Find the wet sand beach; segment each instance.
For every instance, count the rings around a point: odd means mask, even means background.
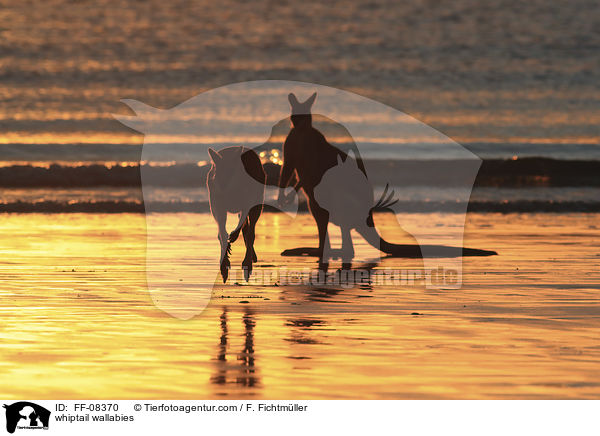
[[[216,288],[207,310],[189,321],[174,318],[155,307],[145,285],[145,220],[142,214],[6,214],[1,217],[3,223],[0,304],[3,322],[0,329],[0,383],[7,398],[94,398],[197,399],[221,398],[316,399],[499,399],[599,398],[600,392],[600,310],[598,265],[600,258],[598,214],[470,214],[467,218],[465,246],[497,250],[499,256],[464,259],[461,289],[427,289],[420,283],[395,286],[363,283],[355,286],[330,286],[276,285],[276,281],[255,285],[233,280]],[[258,223],[256,248],[259,258],[255,274],[283,267],[302,269],[317,267],[314,258],[283,258],[278,254],[285,248],[314,245],[317,230],[311,217],[302,213],[294,220],[280,214],[265,213]],[[161,219],[178,232],[168,237],[184,239],[200,232],[203,242],[194,261],[200,265],[219,253],[209,214],[163,214]],[[411,240],[399,231],[394,215],[382,214],[375,219],[384,236],[398,243]],[[372,267],[376,271],[423,268],[421,259],[384,259]],[[232,268],[239,269],[244,244],[240,241],[233,247]],[[407,219],[422,223],[445,218],[435,214],[411,214]],[[287,236],[269,229],[288,229]],[[177,246],[173,240],[165,242],[165,247]]]
[[[9,399],[600,399],[600,31],[598,0],[481,2],[477,0],[430,1],[350,0],[343,2],[234,1],[204,2],[149,0],[143,2],[51,0],[37,2],[3,1],[0,49],[0,254],[0,396]],[[378,200],[387,185],[395,194],[397,216],[376,212],[377,227],[388,241],[405,245],[418,242],[403,229],[414,228],[440,244],[454,245],[468,209],[464,247],[497,251],[497,256],[464,258],[460,289],[397,281],[397,271],[420,271],[425,265],[421,259],[383,258],[357,237],[357,251],[367,256],[353,266],[361,281],[313,286],[302,281],[318,267],[314,257],[281,257],[282,250],[317,245],[317,229],[304,204],[298,217],[268,212],[258,220],[256,246],[259,260],[249,283],[242,279],[243,240],[234,244],[229,282],[223,284],[218,272],[219,245],[205,182],[210,164],[208,150],[238,145],[257,148],[271,183],[279,180],[283,142],[290,131],[288,93],[307,99],[321,85],[313,111],[315,126],[339,149],[357,144]],[[199,303],[208,295],[212,297],[205,311],[185,321],[160,309]],[[297,272],[297,283],[282,282],[281,271]],[[340,90],[371,101],[337,99]],[[306,83],[301,92],[276,81]],[[133,114],[153,129],[136,129]],[[197,107],[177,108],[202,95]],[[238,84],[269,80],[249,87],[244,94]],[[148,228],[151,232],[151,259],[146,254]],[[162,278],[166,293],[154,292]],[[227,99],[209,96],[218,88]]]

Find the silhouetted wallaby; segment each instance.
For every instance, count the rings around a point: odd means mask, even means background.
[[[392,249],[387,242],[380,238],[374,227],[372,212],[374,207],[389,207],[398,201],[392,200],[393,192],[387,194],[387,185],[379,202],[375,205],[373,189],[366,176],[349,153],[344,162],[339,154],[337,160],[337,165],[326,171],[320,182],[314,189],[315,198],[319,205],[329,212],[329,221],[339,226],[341,230],[342,240],[342,249],[341,258],[344,263],[350,263],[354,256],[353,242],[351,236],[351,230],[354,229],[373,246],[379,248],[385,252]]]
[[[342,155],[345,159],[345,154],[330,144],[322,134],[312,126],[311,108],[316,98],[316,92],[304,102],[300,103],[294,94],[290,93],[288,97],[292,109],[291,120],[293,125],[283,145],[283,163],[280,174],[279,187],[284,188],[288,186],[292,178],[295,174],[297,179],[296,189],[302,189],[306,195],[310,211],[316,221],[319,237],[319,245],[317,255],[323,264],[323,254],[326,246],[328,247],[327,227],[329,220],[329,212],[319,205],[314,196],[314,188],[320,181],[325,171],[336,165],[338,156]],[[284,201],[284,193],[280,190],[280,202]]]
[[[231,251],[231,243],[235,242],[242,231],[246,249],[246,254],[242,264],[247,282],[252,271],[252,264],[258,260],[254,249],[255,227],[263,208],[266,177],[259,156],[251,149],[240,146],[235,146],[216,151],[210,147],[208,151],[212,161],[212,166],[207,176],[207,183],[211,212],[219,228],[218,237],[221,247],[220,271],[224,282],[226,282],[230,266],[229,255]],[[226,228],[227,213],[239,213],[239,221],[237,226],[228,236]]]
[[[293,93],[288,96],[292,111],[291,118],[293,126],[283,145],[283,163],[280,173],[279,188],[286,188],[295,173],[298,181],[296,187],[302,189],[306,195],[309,207],[317,225],[319,237],[319,246],[316,253],[322,266],[328,262],[329,242],[327,228],[330,220],[341,227],[343,244],[342,249],[342,260],[347,263],[354,255],[350,233],[353,227],[362,235],[369,244],[387,254],[402,257],[422,257],[421,247],[417,245],[400,245],[387,242],[376,231],[373,218],[373,209],[377,207],[388,207],[392,205],[391,194],[386,197],[387,187],[378,203],[374,205],[372,188],[368,180],[362,160],[358,156],[356,161],[327,141],[323,134],[312,126],[311,108],[316,98],[316,92],[301,104]],[[429,255],[443,257],[451,257],[463,255],[491,255],[497,253],[490,251],[451,247],[441,246],[427,246]],[[343,175],[333,178],[322,187],[319,198],[315,198],[315,189],[322,182],[324,175],[334,167],[340,165],[334,173]],[[280,201],[284,201],[284,195],[280,189]],[[289,254],[295,250],[287,250]]]

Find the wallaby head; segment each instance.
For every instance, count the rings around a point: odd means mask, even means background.
[[[247,174],[242,161],[242,155],[244,151],[243,147],[231,147],[217,151],[212,148],[207,149],[212,162],[212,167],[211,172],[213,180],[217,181],[223,187],[231,185],[235,185],[237,181],[246,176]]]
[[[241,156],[244,151],[244,147],[230,147],[221,151],[217,151],[209,147],[208,150],[212,163],[215,168],[224,168],[233,169],[240,165],[241,165]]]
[[[299,102],[296,96],[292,93],[288,94],[288,99],[290,103],[291,107],[291,120],[294,127],[310,126],[312,121],[311,110],[312,106],[316,99],[317,94],[315,91],[308,99],[302,103]]]

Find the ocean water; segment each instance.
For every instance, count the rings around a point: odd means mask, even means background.
[[[475,0],[398,2],[387,0],[315,3],[263,0],[249,4],[201,1],[143,2],[52,0],[40,4],[27,1],[11,1],[3,3],[0,45],[0,156],[1,166],[97,163],[110,166],[138,163],[141,158],[144,136],[118,122],[112,114],[132,114],[120,99],[134,99],[162,109],[171,108],[207,90],[237,82],[270,79],[303,81],[341,89],[378,101],[430,126],[484,159],[508,159],[539,156],[563,160],[600,160],[600,32],[600,5],[592,0],[519,2],[506,0],[483,4]],[[427,138],[406,136],[380,141],[377,134],[361,139],[375,159],[438,159],[438,149]],[[229,128],[230,122],[245,116],[267,116],[272,108],[265,106],[256,114],[206,108],[205,117],[218,131],[204,137],[204,145],[217,147],[242,142]],[[340,114],[369,125],[372,132],[384,129],[396,120],[339,107]],[[40,192],[24,195],[23,201]]]
[[[241,81],[270,79],[307,81],[347,90],[380,101],[417,118],[486,157],[517,153],[598,158],[598,143],[600,120],[600,32],[600,6],[594,0],[521,2],[506,0],[483,4],[475,0],[443,1],[362,1],[315,3],[264,0],[247,4],[201,1],[143,2],[51,0],[41,4],[28,1],[11,1],[3,3],[0,48],[0,119],[2,123],[1,144],[36,146],[19,148],[10,160],[29,160],[28,155],[53,143],[79,146],[66,157],[56,150],[35,157],[46,159],[81,160],[100,145],[140,145],[143,139],[111,118],[113,113],[128,113],[119,99],[133,98],[161,108],[172,107],[208,89]],[[117,160],[131,157],[130,152],[111,149],[110,155],[99,153],[98,159]]]

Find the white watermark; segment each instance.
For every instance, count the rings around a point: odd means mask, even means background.
[[[419,284],[432,288],[460,288],[462,273],[462,255],[484,256],[496,253],[463,247],[463,234],[468,201],[481,160],[462,146],[431,127],[398,110],[350,92],[314,84],[288,81],[256,81],[233,84],[204,92],[170,109],[160,110],[134,100],[122,100],[136,115],[115,115],[121,122],[145,135],[142,156],[141,177],[147,224],[146,276],[149,290],[156,305],[176,317],[187,319],[199,314],[207,305],[216,286],[222,283],[276,283],[283,285],[319,286],[330,283],[337,286],[353,286],[366,280],[373,286]],[[258,225],[266,210],[277,210],[294,219],[302,203],[307,205],[317,231],[309,247],[281,246],[282,254],[288,256],[314,256],[314,269],[277,270],[276,277],[265,278],[265,268],[258,268],[262,254],[256,243]],[[202,229],[182,240],[179,229],[171,226],[161,217],[166,204],[179,202],[186,189],[197,189],[205,186],[212,219],[203,221]],[[435,197],[438,191],[451,185],[457,198],[457,206],[450,215],[430,214],[421,222],[406,220],[399,196],[406,185],[424,185],[423,200]],[[353,268],[355,260],[373,257],[362,252],[366,247],[380,251],[379,263],[384,258],[422,259],[423,269],[417,270],[376,268],[370,271]],[[383,237],[373,218],[378,209],[393,212],[401,229],[412,237],[411,244],[404,243],[387,234]],[[211,262],[193,262],[208,239],[214,241],[215,254]],[[290,236],[291,242],[300,229],[287,221],[285,225],[267,231]],[[329,239],[330,226],[338,226],[341,232],[341,248],[332,251]],[[245,253],[240,264],[234,265],[230,259],[232,252]],[[343,267],[333,272],[328,269],[331,259],[339,259]],[[182,283],[181,277],[196,277],[195,284]],[[232,213],[238,215],[232,223],[226,220]],[[354,243],[361,237],[368,245]],[[441,227],[443,235],[431,230]]]

